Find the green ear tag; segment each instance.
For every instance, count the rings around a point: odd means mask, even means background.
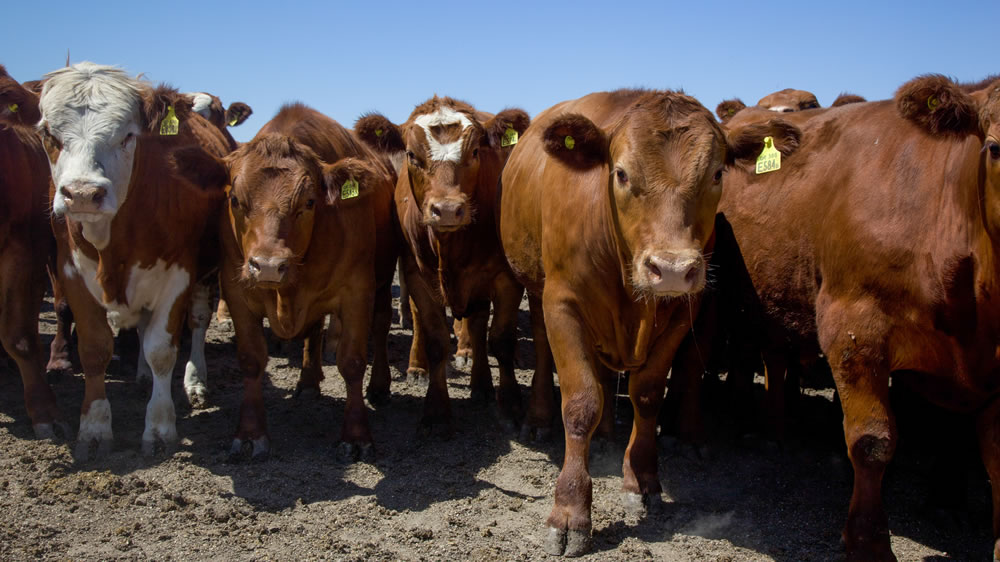
[[[519,136],[517,131],[511,127],[508,127],[505,131],[502,137],[501,143],[501,147],[506,147],[511,146],[517,144]]]
[[[177,135],[179,130],[179,121],[175,113],[173,106],[168,106],[166,116],[160,124],[159,135]]]
[[[8,108],[11,113],[16,113],[19,109],[19,105],[16,103],[12,103],[8,105]]]
[[[359,184],[355,179],[351,178],[346,181],[342,186],[341,191],[341,199],[348,199],[357,197],[359,194]]]
[[[375,135],[380,138],[383,134],[384,130],[380,128],[375,130]]]
[[[772,137],[764,137],[764,147],[756,162],[756,174],[761,174],[775,171],[780,169],[781,163],[781,153],[774,147]]]
[[[238,119],[239,118],[235,117],[231,119],[228,124],[231,127],[236,126]]]
[[[571,136],[567,135],[564,140],[564,144],[567,149],[569,150],[573,150],[575,146],[575,141],[573,137]]]
[[[940,100],[935,96],[933,96],[927,99],[927,104],[928,107],[933,113],[940,104]]]

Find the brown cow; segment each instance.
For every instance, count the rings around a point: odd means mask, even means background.
[[[238,126],[245,122],[253,113],[252,108],[244,102],[234,102],[228,107],[224,107],[220,98],[214,95],[203,92],[192,92],[184,94],[192,101],[192,109],[218,128],[226,138],[231,150],[236,150],[239,145],[229,132],[227,128]]]
[[[215,247],[214,232],[205,228],[216,219],[224,193],[213,188],[218,178],[201,177],[191,171],[210,151],[221,156],[227,152],[226,142],[217,129],[191,110],[189,100],[169,87],[153,88],[112,67],[82,63],[47,74],[40,101],[42,134],[49,157],[54,185],[52,225],[58,244],[56,273],[75,316],[86,386],[75,455],[79,458],[89,458],[93,444],[100,455],[112,446],[111,408],[105,394],[104,377],[114,347],[108,317],[124,327],[139,325],[144,358],[153,370],[153,386],[142,439],[143,453],[151,454],[159,442],[169,449],[176,445],[177,435],[170,386],[181,327],[189,308],[202,334],[208,321],[207,287],[197,282],[214,263],[209,252]]]
[[[1000,538],[1000,373],[998,312],[991,297],[1000,289],[997,248],[1000,233],[1000,82],[971,96],[943,76],[925,76],[901,86],[894,101],[847,105],[804,122],[802,149],[782,163],[781,173],[741,174],[729,181],[720,206],[732,225],[763,314],[764,351],[779,356],[790,348],[823,353],[829,361],[841,400],[847,450],[855,471],[854,487],[844,531],[848,560],[893,560],[880,484],[897,442],[896,419],[889,403],[889,383],[906,385],[945,409],[977,414],[980,449],[993,486],[993,540]],[[994,558],[1000,557],[1000,540],[994,547]]]
[[[36,130],[0,122],[0,244],[0,344],[16,362],[23,381],[25,405],[36,436],[40,438],[54,438],[57,427],[67,439],[71,435],[57,408],[54,396],[44,377],[41,347],[38,334],[38,321],[45,285],[47,260],[54,250],[48,220],[49,171],[45,151]],[[1,97],[11,90],[4,90]]]
[[[781,113],[788,113],[801,111],[809,109],[815,109],[820,107],[815,95],[808,91],[786,88],[763,97],[753,107]],[[726,124],[737,114],[748,107],[740,99],[737,98],[720,102],[716,108],[716,113],[721,123]]]
[[[791,150],[797,142],[798,130],[778,121],[725,134],[707,109],[687,95],[669,91],[624,90],[593,94],[557,105],[538,115],[513,152],[502,176],[500,232],[504,250],[514,272],[544,309],[544,321],[560,379],[566,446],[565,460],[555,489],[555,504],[549,518],[545,550],[553,554],[579,555],[589,548],[592,492],[588,466],[590,439],[599,422],[606,397],[601,385],[614,371],[629,370],[629,391],[635,414],[632,434],[623,463],[626,506],[639,513],[660,498],[655,442],[655,424],[674,350],[690,327],[706,277],[705,251],[711,246],[715,213],[726,165],[760,152],[764,136],[772,136],[778,149]]]
[[[415,317],[408,375],[429,380],[422,425],[425,430],[441,423],[447,433],[451,420],[445,369],[450,345],[444,307],[448,306],[456,319],[465,319],[473,354],[470,385],[474,399],[487,400],[494,392],[487,356],[487,344],[500,365],[500,386],[496,394],[503,424],[511,428],[522,418],[519,389],[514,374],[513,358],[517,310],[524,290],[513,277],[501,250],[495,224],[496,188],[500,173],[518,136],[528,127],[529,117],[520,109],[506,109],[495,116],[475,110],[472,106],[452,98],[435,96],[414,109],[407,122],[398,128],[379,114],[363,117],[355,126],[362,138],[391,152],[405,149],[407,162],[401,168],[395,192],[396,210],[406,243],[402,257],[403,271]],[[487,339],[487,326],[492,302],[495,311]],[[395,145],[388,145],[389,139],[398,139]]]
[[[33,127],[38,123],[40,116],[38,105],[38,95],[15,80],[9,75],[4,67],[0,64],[0,122],[13,123]]]
[[[299,389],[319,389],[322,373],[323,320],[332,313],[343,328],[338,341],[337,364],[348,391],[339,453],[348,459],[373,458],[374,450],[363,397],[363,382],[367,361],[367,337],[372,327],[375,355],[369,392],[374,401],[389,394],[389,371],[386,346],[391,316],[391,286],[398,245],[391,203],[395,177],[390,162],[375,154],[339,123],[301,104],[287,105],[251,140],[225,160],[229,199],[228,218],[219,223],[224,257],[220,277],[236,330],[238,355],[244,378],[244,397],[231,453],[240,457],[246,447],[254,460],[268,456],[270,448],[262,393],[268,354],[262,320],[267,319],[273,334],[283,339],[306,337]]]

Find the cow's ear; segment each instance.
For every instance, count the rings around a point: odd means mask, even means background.
[[[837,97],[831,105],[831,107],[838,107],[854,103],[862,103],[867,101],[865,98],[859,95],[843,92]]]
[[[792,124],[781,119],[772,119],[765,122],[750,123],[730,129],[727,133],[727,166],[755,159],[763,152],[765,137],[771,137],[774,146],[784,157],[793,153],[798,149],[801,139],[801,132],[799,128]]]
[[[234,102],[229,105],[225,112],[226,125],[230,127],[238,126],[247,120],[252,115],[253,111],[249,105],[243,102]]]
[[[724,100],[717,105],[716,114],[722,123],[726,123],[738,112],[746,108],[746,104],[737,98],[736,99]]]
[[[365,113],[355,123],[354,128],[355,132],[362,141],[379,153],[392,154],[405,151],[405,145],[400,128],[379,113]]]
[[[146,90],[142,94],[143,107],[142,107],[144,127],[147,132],[168,136],[177,134],[181,125],[189,118],[192,112],[193,103],[189,97],[181,94],[171,88],[162,85],[155,88]]]
[[[979,128],[979,109],[974,99],[950,79],[941,75],[926,75],[914,79],[902,85],[897,91],[895,97],[897,109],[900,115],[926,131],[935,134],[953,133],[958,134],[975,134]]]
[[[198,146],[191,145],[178,148],[171,151],[170,156],[171,165],[176,174],[205,193],[221,193],[229,183],[229,173],[224,161],[213,156]]]
[[[328,204],[341,206],[353,204],[365,198],[375,189],[379,182],[387,181],[383,174],[379,174],[368,162],[355,158],[344,158],[333,164],[326,164],[323,168],[323,177],[326,190],[326,200]]]
[[[508,108],[497,114],[484,125],[485,133],[484,139],[494,148],[512,148],[530,124],[530,118],[525,111],[515,108]]]
[[[609,139],[601,129],[585,116],[578,114],[566,114],[558,117],[546,128],[543,134],[543,145],[546,152],[568,166],[580,170],[587,170],[600,165],[606,165],[608,160]]]

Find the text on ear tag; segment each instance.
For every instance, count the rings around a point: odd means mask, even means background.
[[[519,136],[517,131],[511,127],[508,127],[505,131],[502,137],[501,143],[501,147],[506,147],[511,146],[517,144]]]
[[[159,135],[177,135],[179,130],[179,120],[176,115],[173,106],[168,106],[166,116],[160,124]]]
[[[569,150],[573,150],[575,146],[575,141],[573,137],[571,136],[567,135],[564,140],[564,144],[567,149]]]
[[[774,147],[772,137],[764,137],[764,148],[758,157],[756,163],[756,174],[761,174],[775,171],[780,169],[781,163],[781,153]]]
[[[341,188],[341,199],[348,199],[357,197],[359,194],[359,184],[355,179],[351,178],[344,183]]]

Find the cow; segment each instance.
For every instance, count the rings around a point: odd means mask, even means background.
[[[815,95],[807,91],[788,88],[763,96],[753,107],[781,113],[789,113],[819,108],[820,106]],[[729,120],[747,107],[739,98],[719,102],[716,108],[716,114],[723,125],[728,124]]]
[[[41,345],[38,333],[38,320],[46,282],[46,266],[54,248],[48,221],[49,174],[47,157],[40,138],[33,128],[0,122],[0,241],[0,345],[16,363],[22,379],[25,404],[36,438],[54,438],[59,431],[65,439],[72,436],[56,405],[55,397],[44,376]],[[9,104],[7,77],[0,66],[0,97]],[[20,105],[28,112],[27,103]]]
[[[223,252],[220,280],[233,320],[244,387],[238,427],[230,449],[234,461],[248,455],[253,461],[267,458],[271,448],[262,393],[268,356],[263,321],[266,317],[272,333],[282,339],[305,337],[302,372],[296,390],[319,390],[322,373],[323,323],[330,313],[342,327],[338,342],[337,365],[347,387],[347,399],[338,454],[345,460],[374,459],[373,441],[365,407],[363,389],[369,330],[373,330],[374,360],[368,392],[373,403],[389,394],[389,371],[386,346],[391,316],[391,286],[399,243],[391,205],[396,176],[389,161],[376,154],[341,124],[302,104],[286,105],[248,142],[223,161],[215,161],[225,179],[228,209],[218,226]]]
[[[40,118],[38,103],[38,95],[18,82],[9,75],[4,66],[0,64],[0,122],[14,123],[31,127],[35,126]]]
[[[405,242],[402,255],[403,275],[415,313],[408,376],[429,383],[420,427],[426,432],[438,427],[448,434],[451,420],[445,369],[450,347],[445,305],[464,326],[454,325],[460,341],[466,335],[472,348],[471,390],[474,400],[487,401],[495,395],[487,356],[487,346],[500,366],[500,387],[495,391],[502,424],[512,430],[523,416],[513,362],[517,311],[524,291],[509,269],[501,249],[495,226],[496,188],[501,170],[519,135],[529,126],[529,116],[521,109],[506,109],[495,115],[479,111],[463,101],[436,95],[415,108],[406,122],[398,127],[379,114],[366,115],[354,126],[363,139],[392,153],[405,152],[406,161],[401,167],[395,191],[395,207]],[[493,321],[487,336],[491,302],[494,310]]]
[[[47,74],[40,99],[41,118],[39,126],[52,170],[52,228],[57,240],[56,274],[76,319],[80,358],[86,381],[75,454],[81,461],[110,452],[113,441],[110,404],[106,398],[104,376],[114,348],[109,320],[121,327],[139,326],[142,353],[154,376],[142,439],[142,453],[152,455],[161,444],[169,452],[178,442],[170,384],[181,326],[190,309],[195,335],[204,334],[210,317],[207,285],[198,282],[218,264],[211,251],[218,246],[213,228],[223,199],[222,189],[214,189],[216,177],[197,177],[198,163],[212,155],[224,156],[228,149],[220,131],[191,110],[190,100],[167,86],[153,86],[130,77],[120,69],[83,62]],[[188,396],[205,391],[197,378],[184,377]],[[205,363],[193,351],[190,363]]]
[[[228,107],[224,107],[219,97],[205,92],[191,92],[184,94],[191,100],[192,109],[218,128],[224,135],[231,150],[236,150],[239,145],[229,132],[227,128],[238,126],[245,122],[252,114],[252,108],[244,102],[234,102]]]
[[[725,100],[719,103],[716,108],[716,114],[722,124],[726,124],[736,113],[748,107],[738,97],[730,100]]]
[[[854,470],[854,487],[843,532],[848,560],[894,560],[882,498],[882,478],[897,443],[896,417],[889,402],[889,385],[903,385],[948,410],[976,415],[980,451],[992,484],[994,559],[1000,558],[1000,373],[998,311],[991,296],[1000,290],[1000,267],[996,258],[1000,236],[1000,82],[970,94],[945,77],[929,74],[902,85],[892,100],[846,105],[803,122],[802,148],[782,162],[780,173],[739,174],[728,182],[720,206],[732,226],[753,287],[754,308],[760,312],[763,352],[779,359],[791,349],[799,353],[823,354],[829,362],[842,407],[847,452]]]
[[[655,424],[674,350],[690,327],[706,277],[705,253],[711,249],[715,213],[726,168],[748,165],[747,158],[759,154],[767,136],[779,151],[793,151],[799,131],[778,119],[725,133],[709,112],[693,98],[675,91],[620,90],[593,94],[558,104],[537,116],[515,148],[502,174],[499,228],[504,252],[518,280],[542,304],[544,325],[559,376],[566,447],[564,464],[558,479],[544,547],[550,554],[575,556],[586,552],[590,543],[592,487],[588,469],[590,438],[599,422],[607,393],[602,387],[614,371],[629,370],[629,392],[635,413],[632,434],[623,463],[625,502],[629,510],[640,514],[661,499],[655,445]]]

